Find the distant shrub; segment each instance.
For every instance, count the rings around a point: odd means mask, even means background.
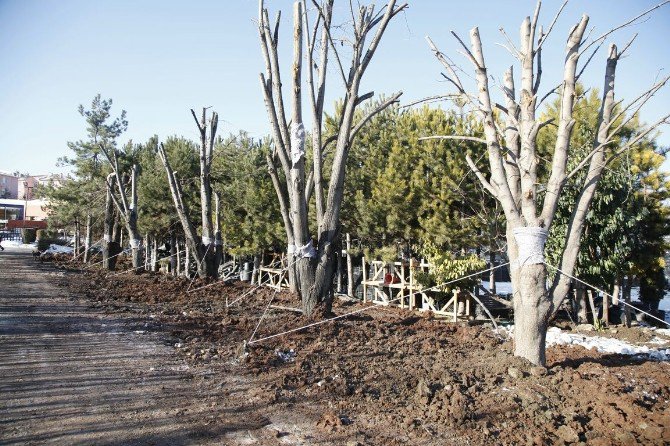
[[[36,230],[31,228],[23,228],[22,230],[21,228],[22,239],[24,244],[33,243],[36,239]]]

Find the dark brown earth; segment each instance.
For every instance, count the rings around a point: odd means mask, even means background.
[[[119,341],[64,347],[65,360],[55,359],[55,365],[65,367],[79,353],[101,376],[121,373],[119,380],[133,392],[96,416],[107,426],[83,438],[107,444],[187,444],[480,445],[517,444],[670,445],[670,363],[616,355],[605,355],[579,347],[549,347],[547,368],[533,368],[511,355],[512,342],[498,338],[489,327],[447,324],[430,316],[393,308],[377,307],[338,320],[243,347],[264,315],[254,340],[308,324],[299,313],[271,308],[265,313],[269,303],[286,307],[298,306],[290,295],[243,285],[206,284],[149,273],[108,276],[98,271],[80,272],[69,263],[55,266],[24,266],[36,277],[47,275],[56,286],[43,290],[57,305],[84,319],[95,337],[105,337],[101,323],[120,325],[124,356],[114,370],[108,370]],[[76,398],[68,397],[70,412],[59,418],[59,406],[41,405],[35,398],[1,416],[2,438],[11,438],[9,445],[48,438],[68,439],[42,420],[61,419],[67,433],[77,430],[77,416],[88,412]],[[49,373],[45,368],[38,377],[14,372],[9,379],[3,358],[3,405],[7,405],[6,389],[25,394],[24,381],[41,392],[79,387],[77,373],[35,385]],[[29,309],[13,302],[5,279],[4,264],[0,264],[2,309],[11,304],[22,318]],[[338,301],[334,310],[338,315],[363,308],[361,303]],[[87,396],[91,407],[103,406],[107,384],[100,382],[102,393]],[[38,350],[37,337],[13,339]],[[0,331],[4,359],[6,340],[22,334]],[[636,333],[624,329],[608,335],[634,339]],[[125,426],[129,430],[123,443],[117,433]],[[57,331],[56,321],[44,320],[50,331]],[[225,303],[246,296],[229,308]],[[153,355],[159,362],[144,360]]]

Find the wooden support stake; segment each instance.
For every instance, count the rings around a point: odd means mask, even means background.
[[[363,285],[363,302],[366,303],[367,301],[367,274],[365,258],[363,255],[362,260],[362,265]]]
[[[347,262],[347,295],[350,297],[354,297],[353,276],[353,260],[350,253],[351,251],[351,238],[349,233],[347,233],[346,238]]]

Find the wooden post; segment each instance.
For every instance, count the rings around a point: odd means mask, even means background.
[[[609,297],[607,294],[603,294],[603,318],[605,326],[609,325]]]
[[[176,256],[177,260],[176,261],[176,268],[174,272],[173,271],[173,275],[178,276],[181,274],[181,245],[177,236],[175,239],[175,241],[177,249]]]
[[[409,265],[410,270],[409,273],[409,281],[410,289],[409,302],[408,302],[410,311],[415,308],[416,296],[414,286],[414,265],[413,260],[410,256]]]
[[[191,255],[189,246],[187,242],[185,241],[185,255],[184,274],[187,278],[188,277],[190,273],[190,269]]]
[[[628,275],[625,279],[622,296],[625,303],[629,304],[631,300],[631,291],[633,279],[632,275]],[[631,310],[629,305],[625,305],[624,310],[624,323],[627,327],[631,327],[632,315]]]
[[[349,233],[347,233],[346,238],[347,260],[347,295],[350,297],[354,297],[353,276],[353,260],[350,253],[351,249],[351,238]]]
[[[367,301],[367,274],[365,258],[363,255],[362,260],[362,267],[363,287],[363,302],[366,303]]]
[[[456,289],[453,292],[454,296],[453,311],[453,322],[457,322],[458,310],[458,301],[459,291],[460,290]]]
[[[496,285],[495,275],[496,271],[492,269],[489,273],[489,290],[490,294],[495,295],[497,294]],[[489,256],[490,269],[494,267],[495,259],[495,253],[492,251],[490,251]]]
[[[342,268],[343,265],[342,252],[340,249],[340,251],[336,253],[337,258],[336,289],[339,294],[340,293],[342,292],[342,277],[343,273]]]
[[[144,264],[144,268],[145,270],[149,270],[149,252],[151,241],[149,234],[150,233],[146,233],[145,238],[146,238],[145,249]]]

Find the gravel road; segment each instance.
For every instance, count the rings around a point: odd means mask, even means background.
[[[86,301],[70,294],[63,285],[77,272],[60,270],[34,260],[28,251],[9,248],[0,253],[0,444],[9,445],[23,444],[170,445],[193,444],[277,444],[276,432],[268,427],[271,423],[257,406],[251,405],[244,395],[253,388],[247,380],[226,372],[231,365],[200,367],[190,366],[175,352],[169,330],[151,319],[109,313],[91,307]]]

